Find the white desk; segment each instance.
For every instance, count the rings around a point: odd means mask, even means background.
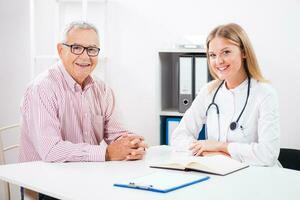
[[[122,199],[135,200],[158,200],[167,199],[174,200],[185,199],[222,200],[226,199],[231,200],[235,199],[240,200],[258,200],[281,199],[300,200],[300,172],[296,171],[279,168],[251,167],[245,169],[223,177],[210,175],[210,180],[196,184],[168,193],[164,194],[146,191],[115,187],[112,184],[121,179],[131,178],[144,175],[148,173],[163,169],[154,169],[148,167],[149,161],[146,156],[146,160],[136,161],[106,162],[88,163],[56,163],[34,162],[23,163],[0,166],[0,179],[18,185],[61,199],[72,200],[95,200],[99,199],[112,200]],[[164,154],[160,153],[163,159]]]

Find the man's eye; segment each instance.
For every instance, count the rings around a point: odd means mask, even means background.
[[[215,54],[209,54],[209,57],[214,58],[215,56]]]
[[[96,48],[88,48],[88,50],[90,53],[94,53],[98,52],[98,49]]]
[[[74,49],[72,50],[79,51],[83,49],[83,47],[74,45],[73,48]]]

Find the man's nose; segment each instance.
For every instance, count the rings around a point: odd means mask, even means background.
[[[87,49],[84,49],[83,53],[79,56],[82,58],[90,58],[87,52]]]

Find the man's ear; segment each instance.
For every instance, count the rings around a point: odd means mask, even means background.
[[[58,43],[57,46],[57,52],[60,58],[62,58],[63,52],[63,47],[62,43]]]

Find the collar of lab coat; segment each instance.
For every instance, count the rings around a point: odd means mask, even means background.
[[[226,84],[223,84],[222,86],[222,90],[227,91],[233,93],[238,93],[244,90],[245,89],[247,89],[248,85],[248,78],[244,80],[241,84],[236,87],[232,89],[228,89],[226,86]],[[253,82],[253,79],[251,79],[251,86]]]

